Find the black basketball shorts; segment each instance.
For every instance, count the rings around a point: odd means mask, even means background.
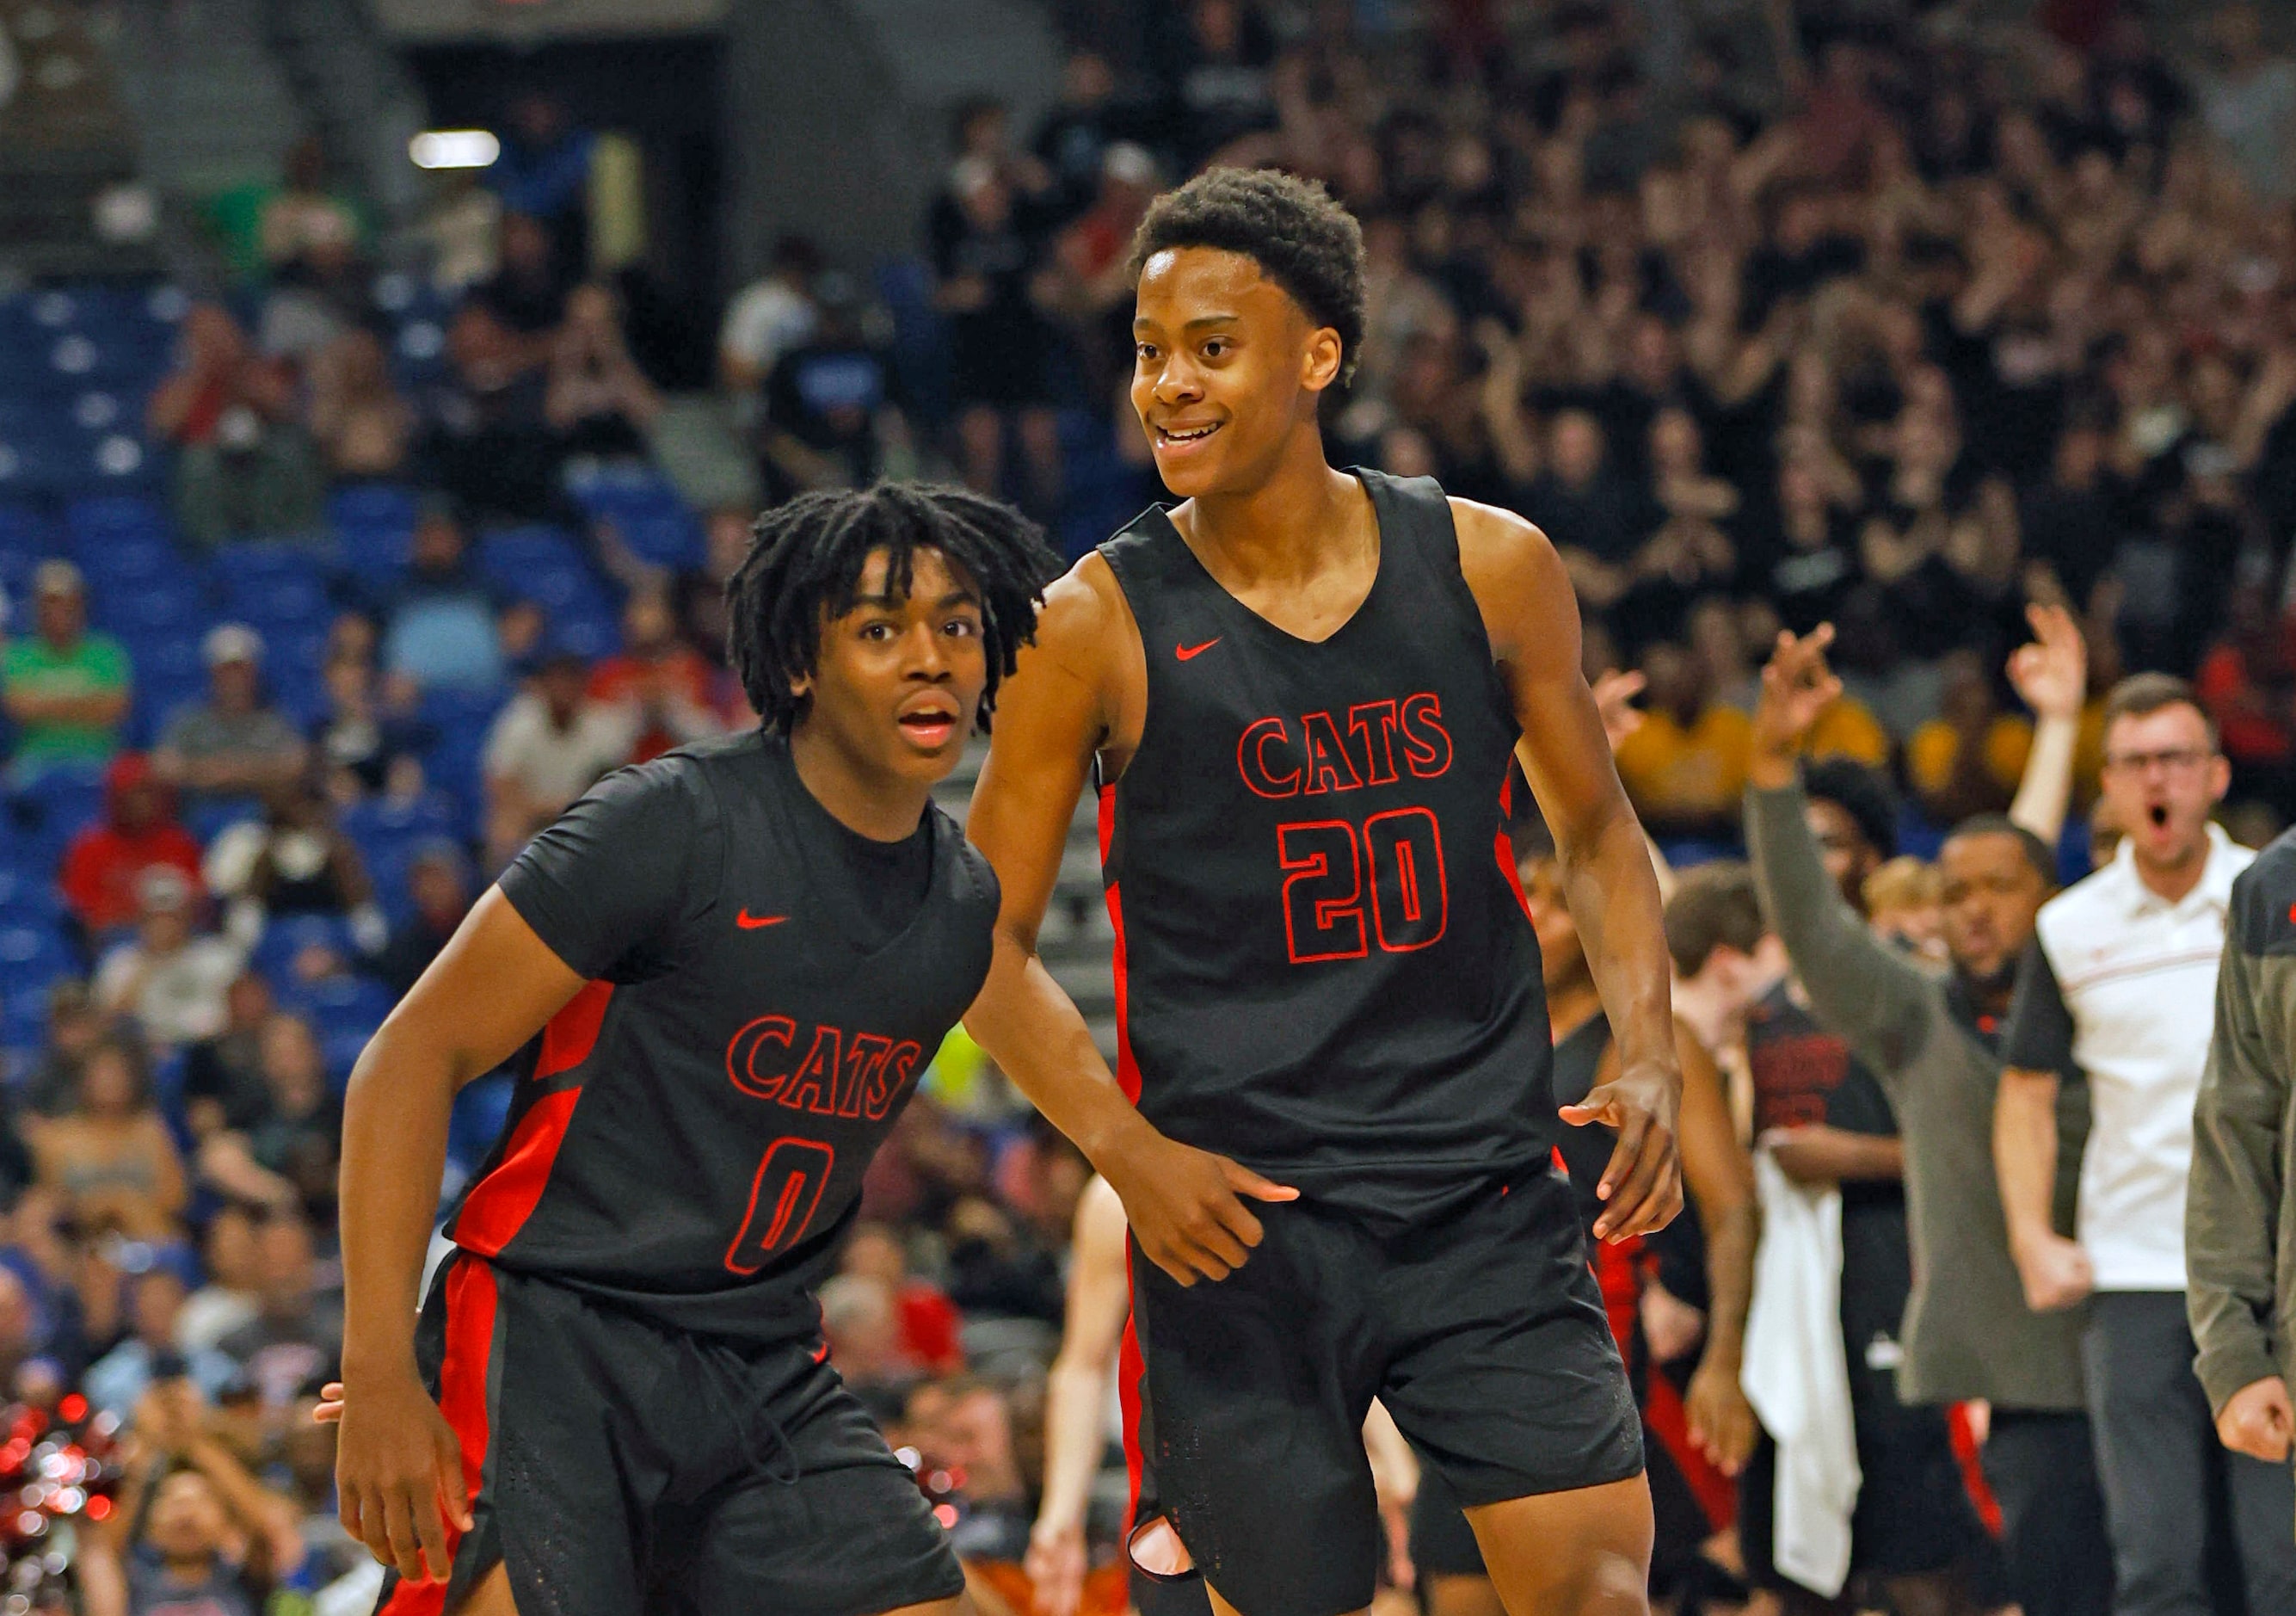
[[[1639,1416],[1605,1316],[1566,1179],[1546,1164],[1434,1218],[1391,1228],[1306,1201],[1254,1207],[1267,1236],[1228,1279],[1182,1287],[1133,1251],[1134,1325],[1144,1359],[1145,1394],[1136,1436],[1144,1463],[1140,1521],[1168,1515],[1210,1587],[1249,1616],[1336,1616],[1369,1604],[1384,1545],[1360,1430],[1373,1398],[1382,1399],[1404,1434],[1466,1506],[1628,1480],[1644,1468]]]
[[[816,1342],[754,1347],[677,1333],[543,1279],[520,1276],[464,1252],[444,1262],[424,1303],[417,1354],[428,1386],[463,1442],[464,1477],[474,1491],[472,1530],[456,1543],[447,1584],[387,1583],[377,1616],[453,1613],[498,1563],[506,1565],[520,1616],[622,1616],[768,1610],[789,1616],[863,1616],[960,1594],[964,1576],[928,1502]]]

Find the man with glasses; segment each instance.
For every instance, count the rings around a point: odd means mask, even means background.
[[[2254,858],[2210,821],[2230,778],[2212,726],[2183,680],[2144,673],[2118,685],[2105,704],[2103,796],[2124,835],[2112,862],[2046,905],[2020,973],[1995,1113],[1994,1152],[2013,1253],[2029,1303],[2038,1310],[2087,1306],[2082,1344],[2087,1397],[2113,1545],[2119,1616],[2201,1616],[2210,1609],[2210,1541],[2236,1543],[2251,1611],[2296,1611],[2296,1494],[2288,1472],[2219,1448],[2185,1316],[2185,1210],[2195,1103],[2210,1040],[2216,984],[2234,877]],[[2062,1210],[2071,1199],[2057,1112],[2061,1085],[2086,1085],[2093,1120],[2078,1171],[2078,1228],[2067,1238]],[[2211,1523],[2210,1512],[2229,1505],[2229,1520]]]

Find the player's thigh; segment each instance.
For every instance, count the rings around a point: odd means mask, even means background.
[[[1532,1495],[1472,1507],[1467,1511],[1499,1598],[1509,1616],[1641,1616],[1648,1611],[1647,1581],[1654,1527],[1649,1489],[1640,1475],[1625,1480],[1567,1491]]]
[[[497,1563],[474,1590],[455,1616],[518,1616],[506,1565]]]
[[[684,1607],[698,1613],[771,1611],[777,1616],[857,1616],[955,1604],[963,1595],[966,1581],[944,1530],[908,1471],[888,1453],[882,1461],[808,1471],[791,1481],[759,1472],[704,1501],[676,1576]]]
[[[1144,1259],[1133,1262],[1135,1320],[1147,1374],[1140,1439],[1160,1505],[1210,1587],[1249,1616],[1332,1616],[1367,1605],[1375,1588],[1382,1535],[1360,1429],[1377,1377],[1354,1300],[1367,1276],[1353,1232],[1341,1221],[1277,1206],[1262,1211],[1266,1237],[1247,1263],[1225,1280],[1181,1288]]]

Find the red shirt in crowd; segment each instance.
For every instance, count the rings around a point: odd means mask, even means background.
[[[116,758],[106,775],[106,816],[81,831],[68,846],[58,879],[66,906],[92,932],[131,923],[138,913],[137,885],[145,870],[162,865],[180,871],[197,892],[201,883],[201,850],[196,840],[174,819],[172,792],[154,776],[147,757],[131,753]]]

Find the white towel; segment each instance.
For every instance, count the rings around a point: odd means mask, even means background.
[[[1836,1596],[1847,1580],[1851,1554],[1851,1519],[1861,1484],[1839,1305],[1841,1260],[1841,1197],[1838,1188],[1802,1186],[1787,1177],[1767,1149],[1754,1156],[1762,1221],[1741,1385],[1777,1448],[1772,1562],[1780,1573],[1823,1597]]]

